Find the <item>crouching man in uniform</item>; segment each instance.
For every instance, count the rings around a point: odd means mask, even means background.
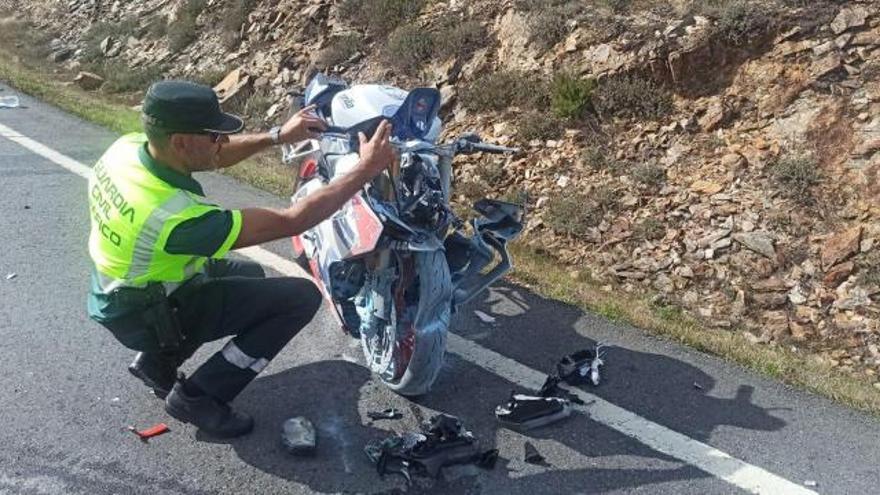
[[[384,122],[369,140],[361,134],[360,161],[355,170],[288,209],[248,208],[236,211],[205,202],[202,189],[191,173],[231,166],[270,146],[301,141],[327,128],[325,123],[311,113],[307,107],[282,125],[262,134],[236,135],[243,129],[242,119],[222,112],[212,88],[184,81],[160,81],[149,88],[142,109],[144,131],[119,138],[96,163],[89,184],[91,223],[89,250],[94,266],[88,303],[90,317],[105,326],[122,345],[139,352],[128,369],[165,401],[165,410],[172,416],[217,437],[236,437],[252,431],[253,419],[228,405],[314,316],[320,306],[322,296],[311,281],[297,277],[266,278],[260,265],[224,260],[228,251],[299,234],[329,217],[394,159],[389,141],[390,123]],[[233,337],[187,379],[176,369],[204,343],[228,336]]]

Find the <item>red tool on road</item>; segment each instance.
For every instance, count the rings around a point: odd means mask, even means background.
[[[137,430],[134,426],[129,426],[129,430],[136,434],[142,441],[147,442],[151,438],[165,433],[170,431],[167,425],[163,423],[159,423],[159,424],[143,430]]]

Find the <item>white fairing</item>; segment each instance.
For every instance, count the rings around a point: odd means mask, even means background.
[[[331,101],[331,116],[333,125],[344,128],[349,128],[366,121],[379,117],[393,117],[409,93],[394,86],[365,84],[353,86],[336,94]],[[429,142],[436,142],[442,132],[442,121],[435,117],[430,129],[424,139]]]
[[[351,127],[365,121],[382,116],[390,118],[397,112],[408,93],[395,87],[382,85],[356,85],[348,89],[341,91],[334,96],[331,103],[331,110],[334,125],[345,128]]]

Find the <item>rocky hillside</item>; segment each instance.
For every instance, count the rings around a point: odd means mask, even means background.
[[[720,331],[746,331],[757,344],[774,343],[804,349],[853,372],[873,375],[880,370],[880,256],[877,206],[880,136],[880,4],[872,1],[798,0],[651,1],[647,0],[445,0],[150,0],[135,2],[91,0],[34,0],[21,13],[47,38],[47,56],[88,88],[122,92],[139,89],[159,75],[195,78],[215,85],[228,106],[251,116],[257,128],[284,112],[284,91],[299,88],[318,69],[356,81],[385,81],[408,87],[427,84],[442,89],[448,135],[473,128],[492,141],[524,147],[521,155],[505,161],[475,160],[458,167],[459,202],[485,194],[528,201],[531,212],[526,241],[570,265],[573,278],[591,278],[610,290],[652,295],[662,311],[687,310]]]

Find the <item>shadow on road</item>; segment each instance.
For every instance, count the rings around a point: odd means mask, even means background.
[[[481,447],[507,446],[493,471],[456,468],[436,482],[419,480],[408,492],[421,493],[599,493],[674,481],[705,479],[709,474],[643,445],[584,414],[528,434],[532,441],[542,443],[555,460],[547,470],[522,463],[521,435],[499,428],[494,419],[493,408],[504,401],[512,390],[522,390],[508,380],[450,354],[448,364],[430,395],[413,402],[412,411],[427,418],[436,410],[459,416],[480,440]],[[280,425],[288,416],[307,415],[318,426],[320,439],[317,457],[309,459],[291,458],[280,446],[277,428],[258,428],[253,435],[231,443],[241,459],[264,472],[305,485],[317,492],[399,493],[407,487],[395,476],[380,479],[362,451],[368,442],[388,436],[387,431],[362,421],[358,408],[363,386],[371,379],[365,367],[344,361],[326,361],[305,365],[254,381],[237,402],[253,412],[261,424]],[[719,398],[708,395],[715,385],[715,379],[696,367],[667,356],[616,347],[609,350],[604,383],[591,392],[615,404],[698,440],[706,441],[717,426],[726,425],[761,431],[779,430],[786,424],[749,400],[753,389],[743,384],[733,398]],[[565,305],[542,299],[516,286],[503,285],[454,318],[455,332],[535,369],[549,372],[561,355],[594,345],[594,341],[581,335],[576,329],[592,324],[608,326],[608,322]],[[496,325],[488,328],[473,317],[474,308],[496,316]]]

